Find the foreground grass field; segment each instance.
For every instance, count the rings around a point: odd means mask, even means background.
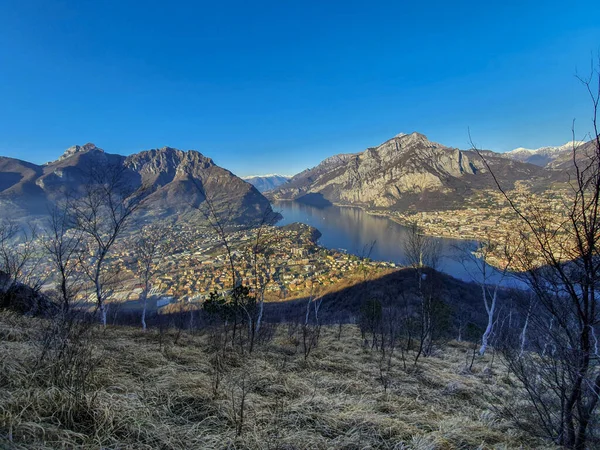
[[[417,368],[409,364],[405,370],[400,357],[393,357],[390,370],[380,371],[380,352],[365,349],[358,327],[345,325],[338,340],[338,327],[323,328],[318,347],[306,359],[283,325],[272,341],[259,347],[249,356],[230,351],[217,354],[210,352],[210,337],[171,331],[162,336],[153,329],[145,333],[133,328],[117,327],[104,330],[94,327],[91,333],[92,349],[88,360],[94,362],[83,391],[68,384],[54,385],[49,380],[48,366],[39,364],[42,330],[48,325],[43,321],[0,312],[0,447],[19,449],[49,448],[234,449],[403,449],[550,448],[500,418],[490,404],[510,395],[510,384],[497,357],[476,358],[472,371],[469,367],[471,350],[470,344],[451,342],[434,356],[420,359]],[[389,380],[387,390],[383,388],[382,376]]]

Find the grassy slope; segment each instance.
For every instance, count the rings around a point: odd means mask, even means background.
[[[217,448],[269,448],[273,449],[358,448],[414,449],[539,448],[543,446],[496,417],[488,405],[493,393],[506,396],[505,381],[497,359],[489,377],[489,357],[477,361],[472,373],[465,369],[466,344],[453,343],[437,356],[422,359],[417,370],[404,371],[399,359],[394,361],[391,386],[386,395],[379,380],[378,353],[362,348],[359,330],[350,324],[344,327],[341,340],[336,339],[337,328],[325,328],[319,346],[306,362],[282,327],[274,340],[246,358],[232,352],[223,359],[225,373],[216,398],[212,394],[213,370],[205,336],[184,335],[174,344],[175,331],[168,334],[166,346],[160,351],[158,332],[145,333],[132,328],[113,328],[95,331],[95,353],[101,360],[86,398],[91,405],[82,409],[68,408],[64,390],[38,384],[32,364],[38,350],[34,343],[44,322],[0,312],[0,448],[162,448],[166,449]],[[243,434],[236,438],[231,398],[239,402],[240,385],[250,386]]]

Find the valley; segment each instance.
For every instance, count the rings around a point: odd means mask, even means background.
[[[373,276],[378,276],[397,266],[393,263],[384,261],[366,261],[356,256],[317,245],[316,238],[321,234],[315,229],[301,223],[294,223],[284,226],[264,226],[258,241],[263,249],[257,256],[253,250],[257,240],[257,229],[240,229],[229,232],[227,237],[236,271],[235,275],[243,284],[258,289],[253,258],[259,257],[260,271],[265,277],[263,284],[265,301],[280,302],[319,294],[347,281],[361,278],[366,270]],[[211,293],[226,294],[231,288],[233,276],[229,257],[218,234],[209,228],[188,223],[179,223],[175,225],[165,224],[169,228],[165,248],[156,262],[155,275],[151,278],[152,291],[149,297],[152,312],[168,304],[171,311],[180,307],[199,309]],[[143,290],[137,275],[137,256],[134,249],[127,245],[118,245],[111,254],[110,263],[119,274],[119,285],[109,299],[113,311],[141,311]],[[50,264],[42,263],[44,277],[47,281],[45,289],[52,289],[56,280],[52,276],[53,269]],[[92,293],[84,290],[74,301],[81,306],[94,305]],[[133,241],[136,236],[132,234],[129,239]]]
[[[262,187],[273,206],[255,189],[197,152],[183,152],[167,147],[126,156],[108,154],[92,144],[71,147],[55,161],[39,166],[6,158],[0,159],[5,185],[0,193],[5,212],[22,211],[22,220],[37,220],[42,223],[50,205],[59,204],[61,195],[76,192],[85,186],[85,172],[93,161],[120,165],[128,178],[149,191],[144,206],[136,216],[140,225],[161,223],[168,241],[152,285],[154,299],[169,298],[174,302],[201,303],[212,292],[225,292],[232,283],[231,265],[223,248],[223,238],[205,220],[207,202],[202,195],[208,195],[213,212],[230,230],[227,235],[243,283],[252,284],[252,244],[256,239],[256,226],[267,217],[261,244],[268,253],[261,254],[268,276],[264,297],[270,302],[301,297],[355,277],[365,263],[377,271],[409,264],[405,254],[406,229],[395,227],[388,220],[405,227],[415,224],[427,235],[440,238],[441,251],[440,270],[467,281],[477,277],[477,268],[462,254],[474,241],[503,243],[514,229],[517,218],[502,193],[496,188],[488,170],[493,169],[515,203],[546,205],[550,215],[559,213],[568,196],[565,186],[565,169],[552,169],[524,162],[524,155],[537,155],[539,151],[518,150],[504,154],[466,152],[429,142],[424,135],[414,133],[398,135],[380,146],[361,153],[334,156],[290,179],[278,176]],[[137,308],[142,289],[136,277],[136,256],[132,246],[117,244],[109,259],[120,272],[121,287],[110,300],[128,309]],[[553,157],[544,164],[555,167],[570,151],[566,144],[553,152],[546,148],[541,150]],[[486,263],[499,268],[507,267],[506,255],[499,251],[487,256]],[[309,227],[293,230],[285,226],[295,222],[312,225],[318,235],[325,234],[318,244]],[[52,286],[52,268],[44,264],[48,287]],[[133,229],[126,241],[136,240],[136,234]],[[82,293],[78,301],[85,303],[88,294]],[[373,258],[374,262],[364,262],[365,257]]]
[[[8,0],[0,2],[0,450],[600,450],[600,27],[598,2],[426,2],[244,1],[122,2]]]

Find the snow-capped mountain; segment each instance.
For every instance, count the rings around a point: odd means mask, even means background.
[[[265,175],[257,175],[253,176],[241,177],[242,179],[251,184],[260,192],[263,192],[271,190],[287,182],[291,177],[277,174],[269,174]]]
[[[522,162],[534,164],[543,167],[550,167],[554,161],[572,152],[574,146],[578,147],[586,143],[583,141],[571,141],[559,146],[549,146],[536,149],[529,149],[521,147],[505,153],[503,155],[508,158]]]

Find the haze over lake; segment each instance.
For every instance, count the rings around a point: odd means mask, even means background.
[[[284,225],[296,222],[306,223],[318,229],[323,234],[318,243],[326,248],[342,250],[355,255],[366,256],[372,242],[376,242],[370,254],[370,258],[380,261],[387,261],[402,265],[407,263],[404,250],[404,244],[408,235],[407,228],[385,217],[371,215],[358,208],[331,206],[317,207],[297,202],[276,202],[273,206],[275,210],[281,213],[283,218],[277,225]],[[467,245],[474,246],[474,242],[443,238],[434,238],[440,242],[442,255],[438,269],[457,278],[472,282],[472,275],[477,275],[477,269],[474,264],[460,262],[462,251],[456,248]]]

